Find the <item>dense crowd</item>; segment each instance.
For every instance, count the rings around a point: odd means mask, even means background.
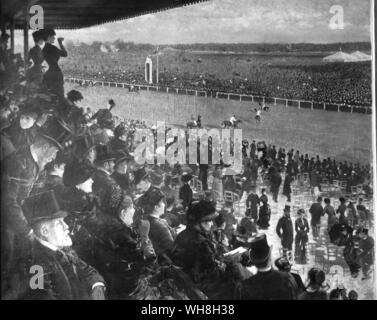
[[[195,69],[190,72],[183,69],[174,69],[166,64],[160,68],[159,77],[159,85],[172,87],[206,91],[209,93],[222,92],[291,99],[349,105],[370,107],[372,103],[371,86],[371,70],[369,65],[363,64],[330,64],[319,66],[294,67],[284,66],[254,66],[247,76],[234,72],[229,72],[229,76],[225,78],[205,71],[205,66],[202,73],[196,73]],[[129,64],[125,62],[120,62],[124,65],[105,65],[95,60],[96,54],[82,58],[83,53],[76,54],[79,61],[72,61],[64,65],[64,70],[67,75],[73,77],[102,81],[125,82],[129,83],[146,84],[144,74],[144,64]],[[100,62],[101,57],[97,57]]]
[[[281,257],[274,257],[264,231],[270,227],[271,209],[269,203],[269,193],[277,203],[281,188],[289,203],[292,191],[291,184],[302,175],[308,174],[311,188],[320,192],[321,182],[333,183],[337,179],[347,181],[345,196],[336,212],[326,197],[324,208],[320,196],[310,209],[313,236],[318,237],[321,216],[328,214],[331,241],[345,247],[344,256],[355,278],[362,271],[364,280],[370,278],[372,273],[374,242],[368,231],[373,225],[373,215],[361,202],[370,196],[370,166],[309,157],[299,151],[279,149],[264,142],[242,141],[243,171],[236,175],[223,175],[230,166],[222,157],[219,164],[205,163],[190,164],[178,163],[157,165],[155,161],[142,165],[137,160],[138,148],[148,137],[138,139],[137,129],[149,129],[150,135],[156,138],[157,128],[148,126],[142,121],[115,117],[112,113],[117,103],[110,99],[107,105],[95,112],[77,107],[77,103],[85,97],[77,90],[64,93],[63,75],[58,63],[59,58],[67,56],[62,39],[58,38],[59,48],[54,46],[55,32],[51,29],[43,29],[32,34],[36,44],[28,55],[32,63],[26,71],[6,50],[8,38],[4,33],[1,37],[1,126],[2,214],[1,232],[2,294],[4,299],[300,299],[357,299],[357,293],[340,286],[334,288],[326,287],[325,273],[317,268],[310,269],[305,285],[298,274],[291,273],[292,253],[302,262],[310,226],[301,208],[293,227],[290,204],[285,206],[283,215],[275,227],[280,238],[283,252]],[[233,203],[226,195],[230,193],[242,199],[246,195],[246,212],[237,220]],[[356,183],[362,185],[359,203],[355,208],[353,195],[348,192]],[[261,180],[266,187],[258,196],[256,190]],[[44,59],[50,66],[45,74],[41,65]],[[176,142],[176,138],[166,141],[167,148]],[[193,181],[201,181],[201,187],[193,187]],[[234,142],[230,141],[230,150],[234,149]],[[295,232],[295,251],[292,245]],[[209,139],[208,150],[213,148]]]

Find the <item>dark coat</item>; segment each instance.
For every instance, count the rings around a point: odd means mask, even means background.
[[[271,269],[266,272],[259,272],[255,275],[246,280],[242,281],[239,292],[239,298],[245,300],[292,300],[297,299],[298,292],[298,288],[295,280],[291,274]]]
[[[303,218],[303,221],[301,218],[297,218],[299,219],[296,219],[295,223],[296,239],[303,239],[306,243],[308,240],[309,225],[308,222],[306,218]]]
[[[193,198],[193,192],[189,184],[186,183],[180,188],[179,193],[179,198],[180,200],[181,198],[183,207],[187,207],[191,202]]]
[[[118,209],[123,193],[121,188],[110,175],[105,172],[101,170],[97,169],[94,173],[92,177],[93,181],[92,189],[93,193],[97,195],[99,199],[100,205],[102,212],[111,214],[112,212],[115,215],[117,209]]]
[[[90,298],[90,293],[94,284],[98,282],[106,283],[101,275],[93,268],[80,259],[72,249],[66,252],[66,257],[58,251],[54,251],[36,242],[34,245],[32,265],[40,265],[43,269],[43,273],[44,289],[39,289],[31,290],[26,298],[34,300],[86,300]]]
[[[258,225],[261,229],[265,229],[269,227],[270,226],[269,221],[270,221],[271,211],[270,206],[266,203],[262,203],[264,204],[260,207],[259,214]]]
[[[64,96],[64,79],[63,74],[58,64],[60,57],[67,57],[67,53],[65,50],[61,50],[55,46],[49,43],[46,43],[43,49],[43,56],[47,63],[48,63],[49,67],[48,71],[44,74],[43,81],[44,85],[53,92],[57,94],[62,97]]]
[[[190,275],[194,282],[199,283],[206,281],[216,281],[222,272],[221,271],[218,266],[218,262],[222,260],[216,249],[217,245],[211,233],[207,233],[197,226],[189,226],[177,236],[171,256],[174,263],[183,268],[183,271]]]
[[[319,203],[313,203],[310,208],[309,211],[311,214],[311,226],[320,224],[321,220],[321,218],[324,214],[324,210],[321,204]]]
[[[128,146],[127,142],[124,141],[116,137],[113,137],[108,144],[109,148],[110,148],[111,152],[115,154],[120,151],[127,152],[128,150]]]
[[[174,229],[169,226],[168,222],[164,219],[157,218],[152,216],[148,216],[148,220],[150,225],[149,237],[153,245],[156,255],[160,255],[165,253],[169,255],[169,253],[173,247],[175,239],[176,239],[177,235]]]
[[[291,188],[291,184],[294,179],[292,176],[288,175],[285,178],[283,186],[283,195],[287,196],[291,194],[292,193]]]
[[[276,227],[276,231],[282,242],[283,248],[287,248],[290,249],[292,245],[293,241],[293,224],[291,218],[289,218],[285,216],[284,216],[280,218]]]
[[[258,195],[252,193],[247,197],[246,201],[246,205],[247,209],[250,209],[250,213],[252,218],[256,220],[258,219],[258,205],[260,201]]]
[[[44,60],[42,49],[37,45],[34,46],[34,47],[29,50],[28,57],[29,61],[32,60],[33,64],[33,66],[27,70],[27,81],[30,83],[34,83],[38,85],[42,84],[43,76],[43,69],[42,64]]]
[[[361,239],[359,241],[359,247],[361,251],[360,256],[359,254],[358,258],[362,259],[362,263],[366,263],[367,264],[372,265],[374,260],[374,240],[372,237],[368,236],[365,240]]]
[[[128,174],[122,174],[117,172],[113,172],[111,176],[114,180],[124,191],[129,192],[130,192],[130,185],[131,185]]]
[[[276,172],[278,173],[274,173],[271,177],[271,181],[270,179],[271,185],[271,192],[277,192],[279,189],[282,182],[282,179],[280,173]]]

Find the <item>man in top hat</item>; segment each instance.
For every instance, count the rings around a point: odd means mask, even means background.
[[[105,285],[104,280],[100,274],[93,268],[80,259],[75,252],[71,249],[72,241],[69,235],[69,231],[64,219],[68,214],[60,209],[53,191],[49,191],[26,198],[23,207],[36,235],[33,247],[33,257],[31,262],[31,266],[38,266],[37,272],[38,276],[37,280],[35,272],[29,274],[30,279],[28,283],[36,287],[31,287],[25,298],[29,299],[44,300],[81,300],[86,299],[101,300],[105,300]]]
[[[250,243],[250,261],[252,265],[256,266],[258,270],[257,274],[241,282],[241,285],[238,294],[238,298],[245,300],[288,300],[297,299],[298,291],[297,283],[290,273],[274,270],[272,267],[271,247],[267,244],[267,239],[265,234],[257,234]]]
[[[281,240],[281,242],[284,254],[285,256],[287,253],[287,251],[292,251],[293,237],[293,224],[290,215],[290,211],[291,207],[287,205],[286,205],[284,209],[284,213],[282,217],[280,218],[276,227],[276,230],[277,234]]]
[[[357,257],[357,258],[360,262],[361,268],[362,268],[363,276],[362,280],[368,279],[371,278],[370,272],[370,268],[373,266],[374,260],[374,239],[370,236],[368,234],[368,229],[363,228],[359,233],[360,240],[359,243],[359,248],[361,252]]]
[[[100,202],[100,206],[103,212],[111,214],[115,212],[120,202],[123,195],[123,192],[121,188],[115,181],[111,176],[113,172],[116,157],[110,151],[109,147],[106,145],[96,145],[96,158],[94,162],[95,170],[92,177],[93,181],[92,189],[94,194],[98,196]]]
[[[249,216],[256,221],[258,220],[258,209],[260,202],[260,200],[258,196],[255,191],[255,185],[252,185],[249,190],[249,192],[248,196],[246,200],[246,208],[249,213]]]
[[[2,178],[2,221],[1,225],[2,249],[2,271],[9,270],[14,258],[22,258],[23,252],[15,252],[15,245],[26,244],[28,238],[33,238],[33,233],[32,229],[24,215],[21,205],[26,197],[28,197],[40,173],[48,162],[54,160],[58,151],[63,149],[66,142],[70,137],[71,132],[63,123],[56,119],[51,119],[52,123],[39,129],[34,141],[31,145],[19,150],[10,156],[3,164],[4,174]]]
[[[183,184],[180,188],[179,191],[179,198],[182,202],[182,206],[185,208],[187,208],[191,202],[193,198],[193,192],[189,184],[189,181],[191,181],[193,177],[190,173],[183,173],[181,177],[181,180]]]

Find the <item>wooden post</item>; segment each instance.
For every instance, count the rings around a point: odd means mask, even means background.
[[[25,5],[24,12],[24,19],[25,19],[23,28],[24,44],[24,64],[25,70],[27,69],[28,65],[27,60],[28,62],[29,41],[28,35],[29,25],[29,20],[28,9],[28,5]]]
[[[323,110],[326,110],[326,103],[323,103],[323,107],[324,105]]]
[[[311,105],[311,110],[315,109],[314,108],[313,104],[314,105],[313,101],[312,100]]]
[[[286,107],[288,107],[288,99],[286,99]]]
[[[218,99],[218,92],[216,92],[216,99]]]
[[[242,95],[240,95],[240,103],[242,100]]]
[[[301,107],[301,102],[302,101],[298,100],[298,109],[302,108]]]
[[[15,44],[14,34],[15,24],[13,19],[12,19],[10,27],[10,31],[11,43],[11,50],[12,54],[14,54]]]
[[[337,107],[337,111],[339,114],[340,110],[340,105],[338,103]]]
[[[263,104],[265,104],[265,96],[263,96]]]
[[[254,102],[254,96],[252,94],[251,99],[252,97],[252,102]]]
[[[274,105],[278,104],[277,103],[277,99],[275,97],[274,99]]]
[[[230,100],[230,94],[228,94],[228,100]]]

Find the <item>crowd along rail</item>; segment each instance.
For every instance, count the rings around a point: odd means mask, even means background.
[[[103,87],[128,88],[126,89],[135,88],[139,90],[160,92],[185,95],[189,95],[222,99],[242,101],[261,102],[261,103],[277,105],[283,105],[287,107],[296,107],[300,109],[323,110],[327,111],[342,112],[366,114],[372,114],[372,107],[368,106],[361,106],[324,102],[281,98],[247,94],[231,93],[208,90],[209,91],[191,89],[176,87],[163,86],[143,84],[118,82],[66,77],[64,81],[71,83],[78,84],[84,86],[94,86],[99,85]]]

